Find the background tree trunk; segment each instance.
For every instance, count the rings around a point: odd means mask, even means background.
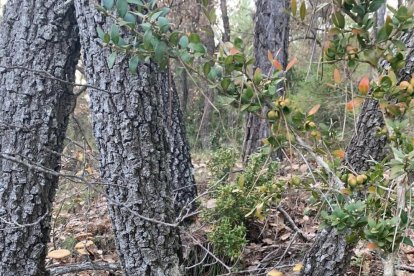
[[[223,34],[222,38],[223,42],[227,42],[230,41],[230,24],[228,15],[227,4],[227,0],[220,0],[220,7],[222,15],[223,27]]]
[[[127,58],[119,57],[113,69],[109,70],[106,61],[109,49],[102,49],[96,30],[97,25],[106,30],[110,29],[111,20],[100,15],[94,7],[94,3],[87,0],[76,0],[75,5],[86,67],[86,77],[89,82],[111,92],[107,93],[91,89],[90,93],[94,133],[100,153],[101,173],[104,181],[108,182],[107,195],[120,261],[127,275],[181,275],[180,271],[181,255],[178,229],[165,224],[155,223],[142,218],[142,216],[167,223],[173,223],[175,218],[173,203],[173,175],[172,168],[177,164],[171,161],[171,148],[177,145],[170,142],[174,135],[184,132],[174,131],[183,126],[174,124],[179,120],[179,113],[173,113],[178,106],[178,97],[174,94],[168,74],[160,72],[154,63],[142,64],[138,67],[138,75],[132,75],[128,70]],[[179,165],[186,166],[184,171],[191,173],[190,160],[182,160]],[[192,179],[191,175],[183,175],[180,183],[184,183],[183,179]],[[186,143],[185,136],[177,143]],[[170,98],[166,99],[168,93],[172,93]],[[189,180],[186,185],[193,185]],[[171,104],[166,106],[166,101]],[[169,136],[171,129],[173,134]],[[186,158],[182,154],[180,158]]]
[[[73,6],[69,2],[57,0],[29,1],[8,0],[0,27],[1,38],[0,43],[0,132],[0,197],[0,275],[45,275],[45,259],[49,237],[52,204],[57,186],[58,177],[32,169],[10,160],[16,158],[58,172],[60,168],[60,156],[70,113],[75,106],[75,98],[72,92],[72,86],[26,70],[16,69],[8,69],[2,66],[19,66],[47,72],[55,77],[69,81],[74,81],[75,67],[79,57],[79,44]]]
[[[279,54],[275,57],[284,67],[287,65],[288,55],[289,29],[289,16],[288,11],[290,1],[286,0],[279,1],[267,0],[256,0],[256,6],[254,40],[254,55],[256,60],[255,67],[259,67],[265,75],[272,71],[272,65],[267,57],[270,50],[274,55],[280,50]],[[243,146],[243,159],[246,163],[251,154],[255,152],[261,145],[262,139],[268,137],[269,131],[266,121],[259,118],[250,113],[247,117],[246,129]],[[264,114],[267,112],[264,109]]]

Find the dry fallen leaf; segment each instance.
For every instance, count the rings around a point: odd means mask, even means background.
[[[283,276],[283,273],[274,269],[270,271],[270,273],[269,271],[267,275],[270,276]]]

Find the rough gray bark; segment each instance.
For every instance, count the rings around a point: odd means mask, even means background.
[[[379,108],[379,102],[368,97],[364,102],[358,120],[356,132],[353,137],[347,149],[344,164],[358,173],[368,170],[372,164],[369,160],[381,161],[385,156],[386,137],[378,134],[378,130],[382,129],[385,125],[383,115]],[[334,228],[321,230],[316,237],[315,241],[310,250],[306,255],[304,261],[304,268],[301,275],[311,275],[315,276],[324,275],[343,275],[346,271],[353,253],[353,245],[347,244],[345,240],[349,232],[338,233]],[[414,32],[410,32],[402,39],[410,50],[406,59],[406,65],[399,73],[399,81],[410,79],[414,71],[414,50],[412,47],[414,44]],[[332,252],[332,248],[337,249]]]
[[[279,1],[267,0],[256,0],[256,6],[254,40],[254,53],[256,61],[255,66],[260,68],[265,75],[272,70],[272,65],[267,57],[268,50],[275,54],[280,50],[279,54],[276,58],[284,67],[287,65],[288,55],[289,29],[289,16],[288,11],[290,1],[286,0]],[[249,156],[257,150],[261,145],[262,139],[268,137],[269,131],[266,121],[252,114],[248,114],[247,119],[246,128],[243,146],[243,159],[245,163]]]
[[[164,117],[170,143],[170,165],[169,163],[171,177],[170,181],[174,189],[174,203],[177,216],[178,215],[184,215],[190,211],[194,211],[196,207],[196,203],[193,201],[197,195],[195,181],[192,170],[193,170],[188,143],[186,136],[185,127],[183,123],[183,117],[180,106],[178,94],[171,73],[160,72],[158,75],[158,83],[160,84],[160,88],[159,92],[163,93]]]
[[[50,151],[61,152],[69,115],[75,104],[72,86],[25,70],[5,68],[12,66],[19,66],[47,72],[55,77],[69,81],[74,81],[75,67],[79,57],[79,44],[73,6],[70,2],[60,0],[26,1],[9,0],[6,5],[3,19],[0,25],[0,66],[0,151],[4,157],[18,158],[58,172],[60,168],[60,156]],[[52,204],[57,186],[58,178],[49,174],[31,169],[24,165],[5,159],[0,159],[0,275],[46,275],[44,260],[47,252],[47,244],[49,237]]]
[[[109,93],[90,89],[93,126],[94,133],[100,153],[101,176],[109,184],[106,191],[121,265],[127,275],[180,275],[181,254],[178,229],[165,224],[175,222],[173,191],[170,156],[171,145],[167,123],[170,120],[174,122],[175,116],[167,117],[165,112],[175,110],[174,102],[168,108],[165,104],[165,94],[174,92],[171,88],[167,90],[169,79],[152,63],[140,64],[137,75],[129,74],[127,58],[119,57],[112,70],[108,69],[106,61],[108,50],[102,48],[95,27],[100,26],[104,29],[110,29],[111,20],[100,15],[94,7],[94,2],[86,0],[75,0],[75,4],[88,83],[98,86],[109,91]],[[164,224],[143,219],[142,216],[164,222]],[[182,162],[186,166],[189,159]],[[175,94],[171,99],[178,99]]]

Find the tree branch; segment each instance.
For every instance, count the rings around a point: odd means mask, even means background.
[[[63,266],[51,268],[49,270],[51,276],[60,275],[68,273],[74,273],[89,270],[95,270],[114,271],[112,272],[117,271],[122,269],[120,264],[116,263],[90,262],[87,262],[83,263],[79,263],[71,264]]]

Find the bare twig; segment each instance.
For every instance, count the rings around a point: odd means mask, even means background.
[[[74,86],[89,88],[97,90],[111,94],[119,94],[119,92],[113,92],[100,88],[96,86],[85,84],[75,83],[62,79],[58,78],[54,76],[50,73],[46,71],[33,69],[21,66],[12,66],[0,65],[0,68],[3,68],[7,70],[22,70],[31,72],[39,75],[45,78],[57,81]]]
[[[288,223],[288,226],[298,234],[298,235],[303,241],[308,242],[310,241],[310,237],[309,239],[297,226],[293,220],[287,212],[280,206],[278,206],[277,209],[280,213],[281,212],[285,219]]]
[[[121,265],[117,263],[113,263],[93,262],[87,262],[83,263],[71,264],[67,265],[58,267],[54,267],[49,269],[50,275],[54,276],[57,275],[61,275],[69,273],[75,273],[88,270],[93,270],[116,271],[121,270]]]

